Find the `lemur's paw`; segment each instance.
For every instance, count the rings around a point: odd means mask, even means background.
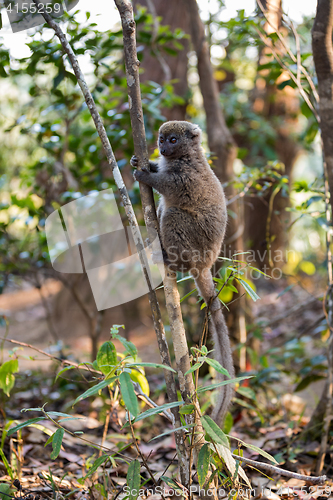
[[[130,161],[130,163],[133,168],[137,168],[138,166],[138,158],[134,155],[133,155]]]

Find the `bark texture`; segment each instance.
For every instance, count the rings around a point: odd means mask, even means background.
[[[333,54],[332,37],[333,15],[333,0],[318,0],[317,11],[312,31],[312,38],[313,56],[318,82],[319,106],[320,124],[323,146],[323,150],[327,168],[329,187],[331,198],[331,204],[333,199]]]
[[[312,31],[312,44],[314,61],[318,83],[320,125],[322,140],[325,182],[328,188],[331,208],[327,215],[327,221],[332,220],[333,179],[333,56],[332,34],[333,20],[333,0],[318,0],[316,15]],[[332,332],[332,264],[330,253],[331,234],[327,232],[327,239],[328,273],[329,279],[327,295],[328,299],[326,305],[328,310],[327,317],[331,333],[328,345],[328,377],[320,400],[307,427],[308,431],[312,437],[321,437],[321,445],[318,458],[316,472],[320,473],[323,467],[327,448],[327,438],[331,424],[332,414],[333,369],[332,364],[333,355]]]

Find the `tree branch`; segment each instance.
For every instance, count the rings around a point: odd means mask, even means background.
[[[325,191],[326,218],[329,226],[332,225],[333,176],[333,138],[332,134],[333,124],[333,49],[332,40],[333,18],[333,0],[318,0],[317,9],[312,31],[312,44],[314,61],[318,82],[320,124],[323,150],[323,159]],[[328,290],[325,296],[324,305],[324,311],[330,331],[327,353],[328,361],[328,375],[324,390],[327,399],[327,403],[323,415],[323,425],[320,448],[316,470],[318,475],[322,470],[327,449],[327,445],[329,430],[332,418],[333,376],[333,335],[332,331],[333,319],[333,298],[332,294],[333,280],[332,274],[331,231],[326,232],[328,276]]]
[[[241,462],[268,472],[269,473],[275,473],[283,476],[305,481],[314,484],[323,484],[326,480],[326,475],[320,476],[308,476],[288,471],[272,465],[256,461],[246,458],[240,456],[232,453],[233,458]]]
[[[333,0],[318,0],[317,11],[312,31],[312,45],[314,62],[318,81],[319,107],[319,112],[321,121],[320,125],[323,144],[324,160],[326,163],[331,201],[333,194],[333,136],[332,132],[333,128],[333,56],[332,37],[333,15]]]

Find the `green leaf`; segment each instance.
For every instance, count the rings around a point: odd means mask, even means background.
[[[136,459],[131,462],[128,468],[127,477],[126,475],[127,483],[127,484],[130,490],[129,496],[129,500],[136,500],[139,494],[140,486],[141,482],[140,475],[140,462]]]
[[[187,375],[194,372],[201,367],[203,363],[196,363],[184,374]]]
[[[180,495],[184,497],[185,497],[185,495],[182,488],[172,479],[166,476],[161,476],[160,479],[161,480],[163,481],[175,491],[177,496]]]
[[[242,285],[247,292],[249,294],[253,301],[256,301],[260,298],[248,283],[242,279],[238,277],[237,278],[237,279]]]
[[[92,475],[103,463],[107,461],[108,458],[110,458],[109,455],[101,455],[103,456],[99,457],[96,459],[86,475],[83,479],[85,479]]]
[[[0,456],[8,474],[13,482],[14,478],[14,477],[11,466],[10,466],[4,453],[2,449],[0,447]],[[1,489],[0,491],[1,493]]]
[[[134,368],[138,366],[148,367],[159,368],[165,369],[171,371],[175,373],[178,373],[172,367],[165,365],[157,363],[141,362],[143,363],[126,363],[126,367],[134,367]]]
[[[117,365],[117,354],[116,349],[114,345],[111,341],[107,341],[101,346],[97,354],[96,360],[99,368],[105,376],[110,372],[111,368]]]
[[[214,443],[217,443],[228,448],[229,448],[229,442],[226,435],[224,433],[218,425],[213,421],[211,417],[204,415],[200,419],[204,429],[206,432],[210,437]]]
[[[45,413],[53,418],[54,417],[62,417],[68,419],[73,419],[84,420],[85,418],[84,416],[74,417],[72,415],[60,412],[53,411],[49,411]]]
[[[237,153],[237,158],[242,160],[242,158],[243,160],[248,153],[250,151],[246,148],[238,148]]]
[[[125,329],[125,325],[121,325],[115,324],[111,327],[110,332],[112,338],[117,338],[115,337],[118,333],[120,328],[121,328]]]
[[[181,303],[187,298],[193,294],[195,291],[196,293],[196,288],[195,288],[189,292],[184,296],[180,299],[180,303]]]
[[[58,428],[53,435],[52,444],[53,451],[52,452],[50,456],[52,460],[55,460],[58,456],[60,452],[63,438],[64,434],[64,429],[60,428]]]
[[[278,464],[279,463],[275,460],[273,456],[261,449],[251,444],[248,444],[240,439],[233,436],[228,436],[229,438],[237,440],[239,442],[245,447],[252,450],[266,458],[272,462],[276,464]]]
[[[140,414],[135,420],[135,422],[137,422],[143,419],[159,413],[161,413],[165,410],[184,404],[183,401],[178,401],[176,402],[168,403],[154,408],[150,408],[150,409]]]
[[[194,424],[188,424],[190,425],[182,426],[181,426],[177,428],[173,428],[163,433],[156,436],[148,441],[150,442],[158,438],[165,437],[163,436],[169,435],[177,431],[182,430],[186,431],[188,432],[190,428],[192,428],[196,425]]]
[[[47,417],[40,416],[42,417],[38,417],[30,419],[8,430],[8,431],[7,435],[9,436],[16,432],[17,431],[25,427],[38,422],[41,420],[43,420]]]
[[[248,387],[245,387],[241,386],[236,389],[236,392],[247,398],[255,400],[256,398],[256,396],[254,391]]]
[[[198,457],[197,467],[197,471],[198,479],[200,487],[204,487],[203,486],[206,480],[208,474],[210,461],[210,448],[208,443],[205,443],[201,448]]]
[[[279,90],[283,90],[286,86],[289,86],[296,89],[297,85],[292,79],[287,79],[289,80],[285,80],[277,85],[277,87]]]
[[[52,443],[54,435],[54,433],[52,433],[50,437],[49,437],[44,445],[44,447],[45,447],[51,443]]]
[[[56,376],[55,381],[57,380],[59,376],[63,374],[65,372],[69,370],[71,370],[77,367],[73,366],[68,366],[64,368],[59,372],[58,373]]]
[[[0,486],[0,499],[3,500],[9,500],[10,498],[14,498],[14,490],[12,489],[10,484],[5,483],[1,483]]]
[[[196,407],[192,404],[188,404],[183,406],[182,406],[179,411],[179,413],[183,415],[186,414],[190,414],[194,412],[195,408]]]
[[[139,407],[137,397],[134,390],[132,380],[128,372],[122,372],[119,377],[121,393],[127,410],[135,417],[137,417],[139,413]]]
[[[238,398],[236,397],[234,397],[233,400],[233,402],[239,404],[239,405],[244,407],[248,409],[250,409],[256,411],[259,416],[258,410],[254,407],[254,406],[250,404],[246,401]]]
[[[296,392],[304,390],[307,387],[312,383],[322,379],[326,377],[316,374],[310,374],[306,376],[298,383],[298,384],[294,390]]]
[[[207,358],[206,361],[209,365],[213,367],[217,372],[226,376],[230,379],[230,375],[228,371],[223,367],[221,365],[218,361],[213,359]]]
[[[248,268],[249,268],[261,274],[270,279],[272,279],[272,276],[269,275],[265,273],[259,269],[255,267],[249,265]]]
[[[53,88],[55,89],[61,82],[64,79],[65,75],[65,71],[63,67],[61,67],[58,73],[54,79],[53,82]]]
[[[73,404],[73,406],[78,402],[97,393],[102,389],[111,384],[116,380],[119,378],[115,376],[104,380],[92,387],[76,398],[76,399]]]
[[[185,281],[192,280],[193,280],[193,277],[191,275],[187,275],[189,276],[186,276],[178,280],[177,279],[177,284]],[[196,290],[195,288],[194,290]]]
[[[11,389],[12,389],[15,383],[15,378],[13,374],[19,371],[18,363],[18,359],[13,359],[2,364],[0,368],[0,387],[7,396],[9,397]]]
[[[209,390],[213,390],[221,386],[231,384],[237,383],[241,381],[246,379],[253,378],[253,376],[243,376],[233,379],[227,380],[213,384],[212,384],[208,386],[201,387],[197,389],[197,393],[200,393],[205,392]]]
[[[289,285],[277,295],[277,299],[281,297],[286,293],[292,289],[295,285],[294,283],[290,285]]]
[[[226,288],[236,293],[239,293],[236,287],[230,283],[229,282],[226,286]]]
[[[131,342],[125,339],[121,336],[120,335],[116,335],[112,338],[118,339],[122,344],[125,348],[127,353],[135,359],[137,356],[137,350],[134,344]]]
[[[65,76],[71,80],[74,85],[78,84],[77,79],[74,73],[67,71],[65,72]]]
[[[230,432],[233,426],[234,421],[232,416],[230,412],[227,412],[224,423],[223,428],[224,433],[227,434]]]

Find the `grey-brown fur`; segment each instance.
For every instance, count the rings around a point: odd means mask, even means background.
[[[210,330],[213,336],[215,357],[228,371],[231,377],[235,375],[228,332],[222,311],[220,301],[216,298],[211,302],[212,297],[216,295],[215,288],[210,269],[219,256],[226,229],[227,215],[224,192],[220,183],[208,163],[201,147],[201,131],[199,127],[184,121],[170,121],[162,125],[159,131],[159,149],[161,156],[158,162],[150,162],[150,170],[134,171],[135,179],[148,185],[157,190],[161,195],[157,213],[159,218],[161,242],[165,261],[173,271],[191,272],[201,295],[207,304],[211,304],[211,313]],[[212,416],[217,423],[222,423],[233,395],[233,390],[230,385],[222,386]],[[131,161],[132,166],[137,167],[137,160],[134,156]]]

